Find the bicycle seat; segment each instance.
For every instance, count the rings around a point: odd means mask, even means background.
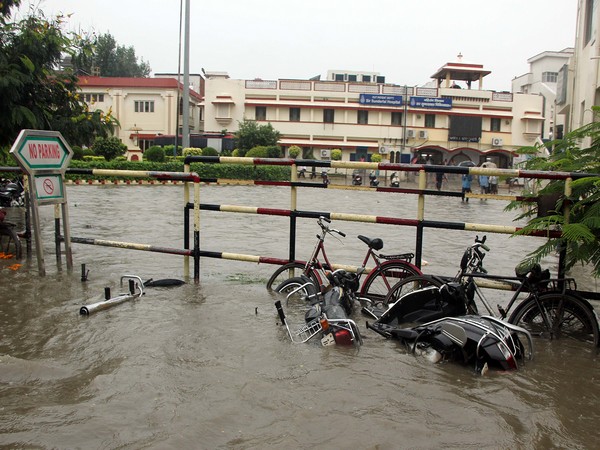
[[[362,235],[358,235],[358,238],[362,241],[369,247],[375,250],[380,250],[382,249],[384,244],[383,243],[382,239],[378,238],[371,239],[371,238]]]

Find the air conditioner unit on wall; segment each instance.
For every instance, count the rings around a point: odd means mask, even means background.
[[[379,153],[382,154],[386,154],[388,153],[388,149],[385,147],[383,146],[379,148]]]
[[[405,136],[409,139],[414,139],[416,135],[415,130],[411,129],[408,129],[407,132],[407,136]]]
[[[492,146],[497,146],[495,147],[502,146],[503,144],[503,139],[501,138],[492,138]]]
[[[331,150],[329,149],[322,149],[321,152],[321,157],[324,158],[330,158]]]
[[[425,130],[420,130],[419,133],[419,138],[422,139],[426,139],[428,136],[428,132]]]

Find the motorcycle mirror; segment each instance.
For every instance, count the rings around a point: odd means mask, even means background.
[[[442,334],[449,338],[449,339],[462,348],[466,345],[468,338],[465,329],[461,326],[450,322],[446,322],[441,325]]]

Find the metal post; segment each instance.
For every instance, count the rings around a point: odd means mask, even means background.
[[[200,279],[200,246],[199,241],[200,219],[200,184],[198,179],[194,183],[194,279],[195,283],[199,283]]]
[[[182,147],[186,148],[190,146],[189,126],[189,48],[190,36],[189,38],[190,30],[190,0],[186,0],[185,20],[184,41],[184,66],[183,99],[183,119],[182,142]]]
[[[61,245],[60,222],[60,209],[59,204],[54,204],[54,220],[55,228],[54,233],[55,231],[55,249],[57,264],[57,266],[60,270],[61,264]]]
[[[290,210],[292,213],[290,216],[290,227],[289,250],[289,260],[291,261],[295,260],[295,252],[296,230],[296,218],[295,213],[297,209],[297,187],[292,185],[291,188],[291,197]],[[295,163],[291,167],[291,182],[293,183],[298,181],[297,174],[297,167]]]
[[[422,224],[424,219],[425,196],[422,192],[418,196],[418,202],[417,221],[418,219],[416,242],[415,261],[415,265],[420,268],[422,259],[423,232],[424,228]],[[419,190],[423,191],[426,187],[426,181],[427,173],[422,168],[419,172]]]

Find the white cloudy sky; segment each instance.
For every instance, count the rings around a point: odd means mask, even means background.
[[[227,71],[232,78],[247,79],[307,78],[325,74],[330,69],[379,72],[388,82],[411,85],[423,85],[437,69],[461,53],[464,61],[479,63],[493,73],[484,79],[484,89],[510,90],[512,78],[528,72],[527,59],[544,51],[557,51],[574,45],[577,0],[297,0],[190,0],[190,73],[200,73],[202,67],[208,71]],[[176,72],[178,64],[180,0],[23,0],[21,10],[25,12],[30,4],[37,5],[48,15],[71,12],[68,29],[112,34],[120,45],[134,46],[137,56],[149,62],[153,72]]]

